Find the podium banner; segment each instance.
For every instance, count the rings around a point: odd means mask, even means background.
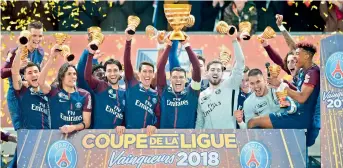
[[[253,167],[264,168],[276,167],[281,168],[292,168],[305,167],[306,161],[305,134],[305,130],[254,130],[187,130],[183,129],[175,130],[158,130],[156,134],[148,137],[145,133],[145,129],[140,130],[126,130],[125,134],[121,136],[116,135],[115,130],[85,130],[75,133],[67,135],[62,133],[58,130],[22,130],[18,131],[19,140],[18,145],[18,167],[37,167],[66,168],[81,167],[85,168],[138,167],[207,167],[226,167],[239,168],[237,167],[249,168]]]
[[[320,52],[321,66],[321,112],[321,154],[321,159],[322,167],[328,168],[332,168],[343,167],[343,122],[343,46],[343,35],[336,34],[328,37],[321,40]]]

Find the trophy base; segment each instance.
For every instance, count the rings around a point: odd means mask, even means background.
[[[171,40],[177,40],[182,41],[186,39],[186,38],[182,31],[178,30],[180,31],[174,31],[176,30],[172,31],[172,32],[169,38]]]

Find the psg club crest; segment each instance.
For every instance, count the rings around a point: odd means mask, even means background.
[[[63,140],[59,140],[51,145],[49,149],[48,154],[47,161],[50,168],[75,168],[77,163],[77,153],[73,145],[67,141]]]
[[[240,156],[240,163],[242,168],[270,168],[271,160],[270,154],[268,150],[264,145],[259,142],[255,141],[250,141],[250,142],[244,145],[241,151]]]
[[[343,88],[343,52],[335,52],[330,56],[326,62],[325,67],[325,74],[328,81],[331,85],[337,88]]]
[[[79,102],[78,101],[75,105],[76,108],[80,109],[82,106],[83,105]]]

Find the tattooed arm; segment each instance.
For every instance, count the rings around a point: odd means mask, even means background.
[[[283,35],[286,42],[290,49],[291,50],[295,50],[296,48],[296,43],[292,37],[283,25],[282,26],[283,16],[278,14],[276,16],[276,23],[280,30],[282,34]]]

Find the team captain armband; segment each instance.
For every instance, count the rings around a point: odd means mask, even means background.
[[[201,88],[201,82],[197,82],[193,80],[191,80],[191,86],[193,90],[200,90]]]

